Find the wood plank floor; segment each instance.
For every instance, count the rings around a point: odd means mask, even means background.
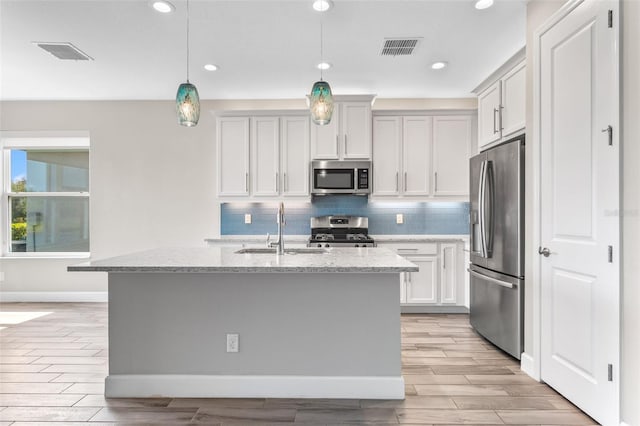
[[[107,305],[102,303],[0,303],[0,425],[80,424],[87,422],[93,425],[120,424],[186,424],[239,425],[244,424],[279,425],[287,423],[314,425],[358,424],[394,424],[437,425],[472,424],[553,425],[592,425],[596,423],[547,386],[536,382],[519,371],[519,363],[494,348],[471,330],[467,315],[402,315],[402,356],[406,393],[405,401],[367,400],[250,399],[107,399],[103,397],[105,377],[107,373]]]

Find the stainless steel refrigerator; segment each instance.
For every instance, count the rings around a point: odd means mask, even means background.
[[[470,161],[470,226],[471,250],[469,270],[470,276],[470,322],[474,329],[484,337],[506,352],[519,359],[523,350],[524,272],[524,134],[473,157]]]

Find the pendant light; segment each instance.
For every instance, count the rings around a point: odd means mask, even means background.
[[[198,124],[200,113],[200,108],[199,97],[197,89],[194,85],[189,82],[189,0],[187,0],[187,28],[186,37],[187,59],[186,67],[187,71],[187,81],[179,86],[176,97],[176,105],[179,124],[183,126],[192,127]]]
[[[323,81],[323,68],[320,68],[320,80],[314,83],[309,97],[310,101],[310,109],[312,120],[315,124],[322,125],[329,124],[331,120],[334,106],[332,93],[329,83]],[[321,22],[320,31],[320,49],[321,63],[323,63],[323,28]]]

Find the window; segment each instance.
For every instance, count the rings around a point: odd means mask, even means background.
[[[10,236],[5,243],[4,252],[10,254],[20,253],[24,255],[43,254],[84,253],[90,251],[89,224],[89,146],[56,146],[59,142],[57,137],[50,140],[37,138],[37,143],[32,139],[15,138],[8,144],[5,140],[3,149],[4,161],[7,172],[4,176],[9,182],[5,183],[3,202],[3,217]]]

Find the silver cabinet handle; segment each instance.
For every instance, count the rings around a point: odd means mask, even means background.
[[[340,135],[336,134],[336,156],[339,156],[339,136]]]
[[[249,176],[248,172],[245,172],[245,192],[248,192],[249,190]]]
[[[510,288],[514,288],[515,286],[514,284],[510,283],[490,277],[487,276],[476,272],[469,269],[466,270],[473,276],[482,279],[491,283],[499,285],[503,287]]]
[[[498,130],[496,126],[496,113],[500,112],[499,111],[498,109],[494,108],[493,111],[493,132],[494,134],[498,133]]]
[[[401,251],[417,251],[420,249],[418,248],[399,248],[396,250]]]
[[[502,131],[504,130],[503,123],[503,113],[504,107],[505,106],[501,105],[499,107],[499,130]]]
[[[539,254],[545,256],[543,257],[548,257],[551,255],[551,251],[548,248],[544,247],[546,248],[539,247],[538,252]]]
[[[284,176],[284,192],[287,192],[288,190],[288,183],[287,174],[285,171]]]
[[[407,172],[405,172],[404,175],[404,190],[406,193],[407,189]]]
[[[438,174],[436,171],[434,175],[435,185],[434,192],[437,192],[438,188]]]
[[[347,134],[345,134],[344,137],[344,154],[346,158],[347,155],[347,142],[348,142],[347,138]]]
[[[279,174],[277,171],[275,174],[275,190],[277,194],[279,191]]]
[[[442,259],[443,265],[443,269],[446,269],[446,254],[447,253],[443,252]]]
[[[400,191],[399,190],[399,172],[396,172],[396,192]]]

